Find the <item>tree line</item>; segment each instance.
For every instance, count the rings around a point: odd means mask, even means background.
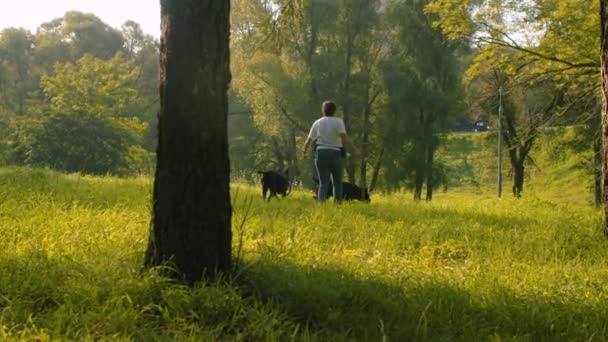
[[[293,182],[312,187],[312,160],[299,149],[311,122],[320,115],[320,103],[327,98],[337,102],[348,131],[362,147],[365,157],[361,162],[348,158],[347,180],[373,189],[413,189],[414,199],[432,200],[434,189],[450,185],[450,166],[442,160],[440,150],[447,133],[463,122],[482,120],[497,128],[500,90],[503,109],[502,135],[505,143],[505,157],[512,170],[513,195],[522,196],[527,166],[533,162],[535,139],[545,126],[573,124],[583,137],[575,148],[593,149],[596,156],[601,156],[599,120],[600,101],[597,50],[599,44],[598,19],[591,2],[553,1],[528,1],[372,0],[239,0],[230,5],[230,63],[232,78],[229,93],[228,133],[232,176],[252,179],[258,169],[289,169]],[[63,17],[41,24],[34,34],[19,28],[6,28],[0,34],[0,162],[53,167],[62,171],[125,175],[153,172],[157,142],[157,114],[159,110],[159,42],[143,32],[137,23],[128,21],[119,29],[111,28],[93,14],[67,12]],[[596,188],[601,190],[600,171],[601,158],[595,158],[588,172],[596,174]],[[586,6],[584,12],[571,6]]]
[[[269,142],[270,161],[276,167],[287,166],[298,172],[297,138],[306,132],[307,123],[317,116],[315,107],[324,97],[336,98],[351,136],[359,133],[368,156],[395,155],[383,163],[388,175],[394,162],[397,173],[408,169],[408,176],[400,179],[413,181],[415,199],[421,199],[422,187],[426,185],[426,198],[430,201],[436,180],[435,153],[448,123],[457,116],[461,105],[482,115],[493,116],[497,107],[504,113],[499,122],[514,173],[513,196],[522,195],[524,169],[540,129],[548,125],[575,123],[588,128],[581,132],[594,141],[597,125],[581,122],[584,117],[592,118],[598,106],[598,64],[589,52],[600,36],[591,32],[592,25],[601,24],[602,77],[606,80],[606,1],[600,1],[600,20],[584,9],[592,2],[530,0],[525,2],[506,0],[411,0],[393,1],[353,0],[333,1],[310,0],[240,1],[230,12],[230,0],[180,1],[161,1],[163,16],[163,41],[161,45],[161,137],[155,181],[153,225],[146,261],[149,266],[174,261],[189,284],[203,278],[213,279],[219,272],[230,270],[230,216],[227,161],[228,83],[228,50],[233,59],[233,98],[247,112],[257,134],[243,135],[243,144],[256,151],[260,142]],[[211,163],[199,168],[192,156],[200,156],[201,148]],[[233,41],[228,48],[228,13],[233,13]],[[354,181],[357,166],[351,162],[348,169],[349,180]],[[360,164],[361,178],[365,183],[366,165],[365,160]],[[165,139],[183,131],[186,139]],[[187,119],[203,134],[193,133]],[[218,26],[208,25],[212,17],[217,19]],[[201,94],[199,85],[213,91]],[[194,142],[195,147],[184,146],[184,141]],[[217,209],[210,216],[206,206]],[[606,98],[602,111],[606,117]],[[584,34],[570,34],[588,29]],[[218,149],[208,143],[216,141]],[[602,89],[606,94],[605,80]]]
[[[595,157],[587,171],[595,176],[597,190],[601,171],[599,113],[601,101],[597,47],[599,43],[598,19],[593,2],[563,1],[541,1],[361,0],[322,1],[318,0],[281,1],[247,0],[233,3],[231,51],[232,65],[232,108],[252,115],[231,116],[231,155],[246,156],[234,159],[236,169],[247,172],[244,162],[259,168],[290,169],[290,174],[308,185],[312,169],[310,157],[298,154],[298,145],[313,120],[319,116],[319,103],[328,98],[336,101],[349,133],[364,149],[366,158],[360,164],[349,158],[347,168],[348,181],[374,188],[378,186],[388,189],[412,188],[415,199],[432,199],[434,189],[450,185],[451,166],[444,162],[439,153],[447,134],[465,122],[482,120],[498,128],[498,107],[503,106],[502,129],[506,160],[512,171],[512,195],[522,196],[528,167],[533,164],[534,147],[544,127],[572,125],[581,139],[571,145],[572,149],[593,149]],[[601,191],[596,191],[596,203],[601,202]],[[258,153],[246,155],[253,145]]]
[[[41,24],[34,34],[22,28],[5,28],[0,33],[0,131],[0,162],[27,165],[45,166],[69,172],[128,175],[147,172],[153,168],[155,145],[155,117],[158,110],[158,41],[143,32],[138,23],[126,21],[119,30],[111,27],[92,14],[70,11],[63,16]]]

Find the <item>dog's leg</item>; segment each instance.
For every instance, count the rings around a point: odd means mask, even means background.
[[[266,200],[267,190],[268,192],[268,187],[265,185],[263,185],[263,189],[262,193],[263,195],[263,199]]]

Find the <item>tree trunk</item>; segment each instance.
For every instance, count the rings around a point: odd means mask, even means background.
[[[608,201],[606,197],[608,194],[608,0],[600,0],[600,11],[601,33],[601,65],[602,87],[602,126],[603,156],[602,169],[604,204],[604,214],[605,218],[604,225],[604,233],[608,236]]]
[[[370,193],[374,191],[376,187],[379,176],[383,155],[384,157],[384,148],[382,148],[378,157],[378,159],[375,165],[373,170],[372,179],[370,183],[369,191]]]
[[[290,168],[289,173],[290,181],[294,180],[298,180],[300,176],[300,170],[299,172],[297,153],[296,134],[295,129],[291,128],[289,132],[290,156]]]
[[[414,201],[420,201],[425,178],[425,164],[426,160],[424,155],[426,150],[424,146],[424,142],[421,141],[415,144],[419,145],[415,147],[416,151],[416,155],[421,161],[415,167],[415,174],[414,195]]]
[[[219,272],[229,271],[231,263],[231,211],[229,187],[229,168],[227,138],[227,91],[230,78],[229,67],[229,0],[161,0],[161,51],[159,138],[153,196],[153,214],[149,241],[145,262],[148,267],[171,263],[188,284],[204,279],[214,280]]]
[[[518,198],[520,197],[523,191],[524,183],[524,159],[519,159],[514,163],[513,168],[514,173],[513,178],[513,188],[512,186],[513,195]]]
[[[594,202],[595,206],[599,208],[602,202],[602,157],[601,159],[602,151],[602,142],[599,137],[594,139],[593,150],[593,165],[594,187]]]
[[[351,121],[352,112],[351,95],[351,83],[352,61],[354,38],[354,33],[351,31],[350,24],[347,24],[346,35],[345,67],[344,72],[344,78],[342,98],[344,121],[345,127],[348,134],[353,135],[351,130],[352,126]],[[356,184],[355,163],[352,157],[346,160],[346,172],[350,183]]]
[[[432,142],[427,146],[428,152],[427,150],[426,173],[426,201],[432,201],[434,182],[433,175],[434,150],[435,148]]]
[[[305,60],[310,77],[310,105],[312,110],[311,117],[318,117],[320,105],[319,96],[319,92],[317,84],[314,63],[314,58],[317,49],[319,32],[320,20],[315,9],[316,3],[312,1],[309,5],[310,25],[308,29],[310,32],[310,37],[308,49],[306,53]]]
[[[426,119],[425,136],[426,144],[426,161],[425,165],[426,185],[426,201],[431,201],[433,192],[433,166],[435,147],[434,139],[433,134],[433,113],[429,113]]]
[[[421,195],[423,186],[424,178],[424,172],[419,167],[416,171],[415,178],[414,199],[414,201],[420,201],[421,199]]]
[[[367,165],[366,158],[368,151],[369,135],[370,125],[371,107],[377,96],[376,94],[367,104],[364,113],[363,133],[362,140],[362,151],[363,157],[361,161],[360,178],[361,196],[365,199],[365,190],[367,187]],[[367,94],[369,99],[369,83]]]

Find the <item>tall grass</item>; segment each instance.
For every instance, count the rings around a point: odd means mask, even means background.
[[[188,288],[159,276],[158,271],[141,269],[149,229],[151,180],[66,175],[40,169],[0,168],[0,340],[147,340],[334,341],[488,340],[559,341],[608,341],[608,247],[601,230],[601,213],[583,201],[555,197],[558,186],[544,186],[539,178],[519,201],[508,196],[498,199],[482,186],[437,194],[431,203],[414,203],[408,193],[373,196],[372,203],[317,204],[306,191],[295,191],[285,199],[262,202],[259,188],[233,183],[235,271],[217,283]],[[588,196],[574,188],[574,183],[567,183],[568,193]]]

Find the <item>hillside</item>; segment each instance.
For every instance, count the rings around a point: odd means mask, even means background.
[[[296,191],[285,199],[264,203],[257,187],[233,184],[235,272],[223,282],[189,289],[141,268],[148,230],[151,180],[71,175],[21,168],[0,168],[0,300],[1,340],[282,340],[317,341],[339,340],[503,340],[608,340],[607,322],[608,272],[605,267],[608,249],[601,233],[600,213],[589,205],[527,196],[520,200],[464,191],[464,186],[440,195],[431,203],[413,203],[409,194],[375,195],[371,204],[350,203],[340,206],[315,204],[308,192]]]
[[[590,205],[594,203],[592,165],[593,157],[590,145],[582,144],[579,140],[575,128],[571,127],[549,128],[541,131],[526,163],[526,173],[523,197],[535,197],[558,202]],[[496,194],[497,170],[497,143],[495,131],[477,133],[453,133],[446,138],[437,157],[448,165],[449,191]],[[512,173],[507,151],[504,151],[502,160],[503,166],[503,196],[511,197]]]

